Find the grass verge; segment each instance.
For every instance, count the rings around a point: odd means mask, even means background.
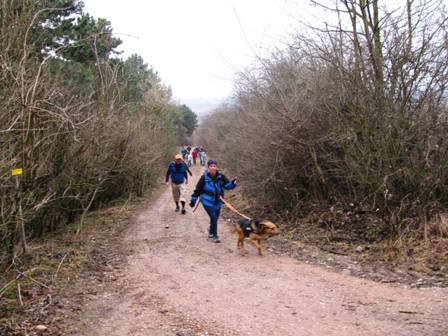
[[[39,332],[45,335],[63,335],[55,328],[48,327],[62,318],[56,314],[59,301],[66,291],[75,284],[81,273],[86,272],[94,272],[96,265],[102,265],[101,254],[97,252],[104,249],[108,241],[120,235],[127,227],[134,214],[146,206],[151,195],[144,197],[117,201],[108,206],[89,213],[85,216],[82,231],[77,236],[76,232],[79,222],[77,221],[39,239],[30,242],[27,254],[18,255],[14,261],[0,277],[0,335],[31,335],[36,333],[40,325],[49,329]]]

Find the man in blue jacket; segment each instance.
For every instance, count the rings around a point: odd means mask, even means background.
[[[186,160],[187,158],[188,151],[184,146],[181,151],[181,154],[183,158],[183,160]]]
[[[220,242],[218,235],[218,220],[222,204],[221,197],[224,197],[224,189],[229,190],[234,189],[237,184],[237,179],[235,178],[230,182],[217,168],[217,162],[214,160],[209,160],[207,164],[208,168],[200,178],[192,195],[191,199],[190,206],[194,207],[200,195],[202,204],[205,210],[210,217],[209,236],[216,243]]]
[[[176,205],[175,211],[179,212],[180,209],[179,204],[179,200],[182,207],[181,213],[184,214],[186,213],[185,206],[185,185],[188,184],[188,178],[187,171],[192,177],[192,174],[188,167],[182,159],[182,156],[179,154],[175,154],[175,161],[170,163],[166,175],[166,184],[169,185],[169,181],[171,177],[172,192],[174,201]]]

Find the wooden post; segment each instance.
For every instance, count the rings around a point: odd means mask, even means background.
[[[25,227],[23,215],[22,202],[22,193],[20,181],[19,176],[23,174],[23,170],[20,168],[16,169],[12,169],[12,175],[15,176],[16,182],[16,187],[17,193],[16,195],[18,207],[18,216],[16,230],[20,230],[21,240],[23,252],[25,253],[27,252],[26,237]]]

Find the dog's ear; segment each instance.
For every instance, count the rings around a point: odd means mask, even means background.
[[[273,234],[277,232],[277,225],[267,220],[264,220],[260,222],[261,228],[261,232],[264,233],[268,233]]]
[[[260,221],[257,219],[252,219],[251,222],[252,223],[257,227],[261,226],[260,225]]]
[[[270,229],[277,229],[277,225],[276,225],[273,223],[267,220],[264,220],[260,222],[261,225]]]
[[[259,220],[257,219],[253,219],[250,221],[250,225],[254,231],[254,232],[258,232],[262,230],[263,226],[261,225]]]

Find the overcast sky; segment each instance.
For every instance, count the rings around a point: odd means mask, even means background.
[[[281,41],[297,22],[290,14],[297,9],[297,5],[284,0],[120,0],[84,0],[86,12],[97,18],[102,17],[111,21],[114,32],[124,41],[122,48],[126,57],[135,52],[139,54],[158,72],[164,83],[172,87],[174,97],[184,104],[201,100],[201,109],[207,109],[207,100],[213,104],[229,95],[232,89],[232,80],[236,71],[251,64],[255,58],[254,51],[259,52]],[[306,14],[304,8],[302,14]]]
[[[172,88],[174,97],[178,102],[187,104],[197,113],[202,114],[217,106],[220,101],[231,93],[235,73],[240,69],[253,63],[257,55],[275,45],[281,47],[283,42],[287,40],[287,35],[299,27],[299,21],[306,21],[314,25],[325,20],[322,12],[309,4],[310,0],[84,0],[86,12],[97,18],[102,17],[111,21],[114,33],[124,41],[121,48],[124,52],[123,57],[136,53],[142,56],[146,62],[156,70],[164,83]],[[386,4],[405,4],[405,0],[386,0]]]

